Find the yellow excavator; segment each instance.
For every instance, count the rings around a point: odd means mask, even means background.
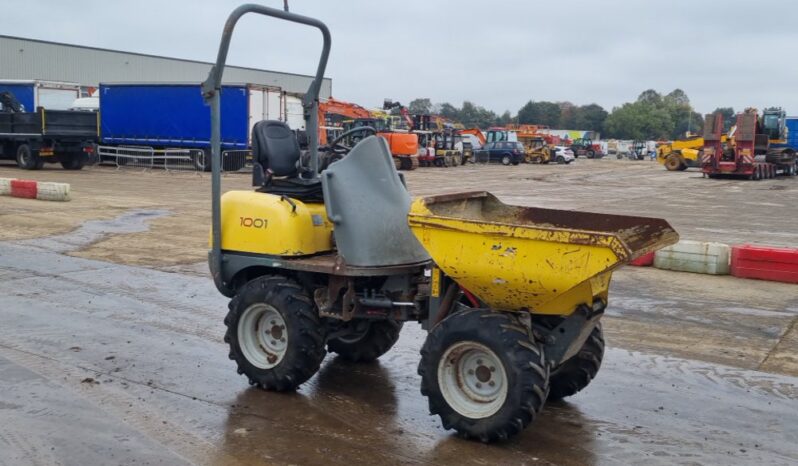
[[[235,10],[226,22],[216,61],[201,89],[211,108],[212,184],[212,211],[210,271],[218,291],[230,299],[225,324],[229,356],[251,385],[274,391],[292,391],[315,374],[328,351],[353,362],[373,361],[392,348],[405,322],[419,322],[429,333],[420,350],[418,373],[430,413],[439,415],[445,428],[484,442],[503,440],[519,433],[535,419],[547,400],[558,400],[583,390],[598,373],[605,348],[600,320],[608,303],[611,275],[620,265],[678,240],[678,235],[665,220],[507,205],[485,191],[458,193],[412,199],[394,162],[387,142],[371,127],[354,128],[320,146],[318,127],[319,93],[331,44],[329,29],[319,20],[258,5],[245,5]],[[307,153],[300,150],[294,131],[283,121],[260,121],[253,126],[253,190],[231,190],[222,195],[220,144],[222,78],[231,37],[239,18],[250,12],[316,28],[322,35],[323,48],[315,76],[303,100],[308,138]],[[342,142],[355,131],[366,133],[352,148]]]

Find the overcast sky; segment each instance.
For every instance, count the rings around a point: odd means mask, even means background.
[[[798,0],[560,0],[556,1],[308,0],[289,0],[292,11],[321,19],[331,28],[333,49],[326,75],[333,79],[333,96],[374,108],[386,97],[405,103],[416,97],[429,97],[434,102],[449,102],[459,106],[466,99],[498,112],[515,112],[528,100],[570,101],[576,104],[598,103],[608,109],[632,99],[649,87],[665,93],[679,87],[687,93],[697,111],[705,113],[719,106],[748,107],[784,106],[790,114],[798,114],[798,94],[794,87],[798,74]],[[241,1],[219,0],[0,0],[4,7],[1,34],[206,61],[214,60],[225,17]],[[322,39],[316,30],[256,17],[244,18],[235,34],[228,64],[313,74]],[[264,0],[261,4],[282,8],[282,0]]]

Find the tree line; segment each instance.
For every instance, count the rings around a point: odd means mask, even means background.
[[[642,92],[634,102],[628,102],[614,108],[609,112],[597,104],[577,105],[567,101],[557,102],[529,100],[513,116],[509,110],[500,115],[470,101],[464,101],[460,107],[447,103],[432,103],[429,98],[418,98],[411,101],[407,108],[411,113],[436,114],[461,123],[465,126],[485,129],[492,126],[501,126],[511,123],[545,125],[553,128],[597,131],[605,138],[649,140],[681,138],[688,132],[700,134],[703,129],[703,116],[693,110],[687,95],[682,89],[676,89],[664,96],[652,88]],[[723,107],[715,110],[723,113],[727,129],[733,122],[735,113],[732,107]]]

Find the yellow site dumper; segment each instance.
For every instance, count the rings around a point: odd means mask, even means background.
[[[636,257],[677,241],[678,236],[665,220],[511,206],[503,204],[487,192],[463,193],[412,200],[386,143],[370,126],[352,128],[324,146],[318,143],[318,97],[330,49],[330,33],[319,20],[258,5],[245,5],[233,11],[225,26],[217,60],[202,88],[211,109],[212,172],[212,223],[209,265],[217,290],[231,299],[225,322],[229,356],[252,385],[269,390],[294,390],[316,373],[328,351],[353,362],[374,361],[393,347],[405,322],[417,322],[430,332],[422,348],[418,370],[431,413],[439,415],[445,428],[485,442],[506,439],[524,430],[548,400],[572,395],[588,385],[599,369],[605,348],[599,321],[607,305],[611,271]],[[296,132],[283,121],[261,121],[252,126],[253,190],[221,192],[220,157],[220,101],[222,77],[231,36],[239,18],[250,12],[310,26],[319,30],[324,44],[315,76],[303,100],[308,148],[301,152]],[[342,142],[357,132],[359,142],[351,148]]]

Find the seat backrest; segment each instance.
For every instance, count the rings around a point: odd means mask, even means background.
[[[334,224],[333,231],[338,251],[347,264],[357,266],[386,266],[416,263],[429,260],[429,256],[410,230],[407,217],[410,208],[411,198],[396,170],[392,156],[385,140],[376,136],[369,136],[358,143],[343,159],[332,164],[321,174],[325,205],[329,218]]]
[[[299,170],[300,150],[295,133],[290,128],[287,124],[281,121],[265,120],[255,124],[252,131],[252,148],[254,161],[260,164],[264,170],[270,169],[275,176],[286,177],[296,176]]]

